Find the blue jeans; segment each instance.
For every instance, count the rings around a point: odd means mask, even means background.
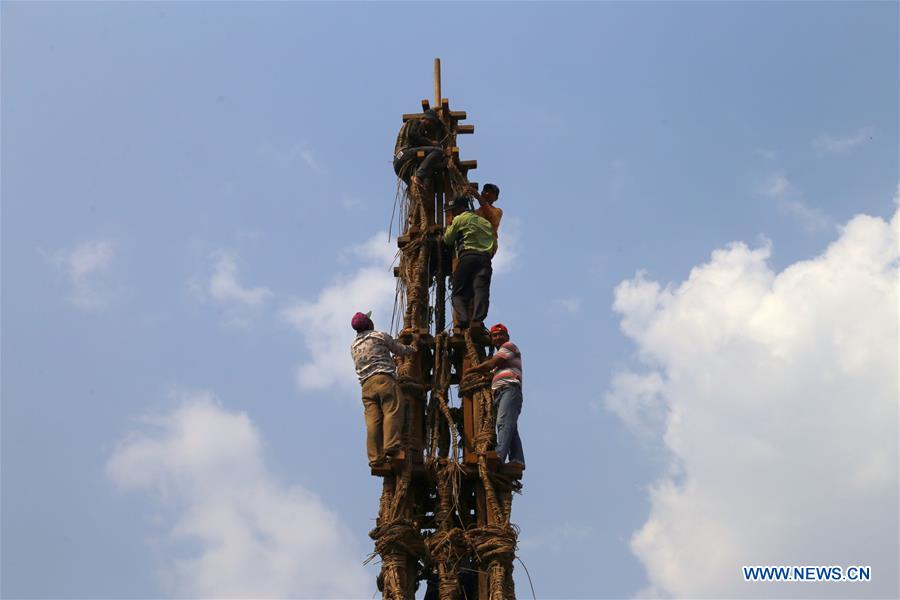
[[[521,385],[509,384],[494,391],[494,403],[497,410],[497,452],[501,462],[510,462],[517,461],[525,464],[523,449],[517,426],[517,421],[522,408],[523,399]]]

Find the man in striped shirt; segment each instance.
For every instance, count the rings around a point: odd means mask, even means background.
[[[471,368],[470,371],[478,372],[492,370],[493,376],[491,385],[497,417],[497,452],[501,462],[519,463],[524,469],[524,455],[517,424],[523,401],[522,390],[522,365],[521,354],[517,346],[510,341],[508,330],[502,323],[497,323],[490,330],[492,344],[497,350],[493,357]]]

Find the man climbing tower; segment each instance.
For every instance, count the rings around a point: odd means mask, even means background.
[[[490,328],[491,342],[497,350],[493,357],[469,369],[470,372],[480,372],[492,370],[493,374],[491,387],[494,399],[494,404],[497,414],[497,444],[496,451],[501,462],[519,463],[524,469],[524,453],[518,430],[517,421],[522,408],[523,397],[522,392],[522,365],[521,354],[517,346],[510,341],[508,330],[501,322]]]
[[[370,312],[366,313],[357,312],[352,318],[351,325],[357,334],[351,346],[351,353],[362,389],[362,397],[367,433],[367,451],[370,467],[398,454],[401,448],[401,437],[406,415],[405,400],[397,381],[396,368],[391,353],[402,356],[411,355],[417,351],[416,345],[408,346],[397,342],[388,333],[375,331]]]
[[[487,183],[482,188],[480,194],[473,185],[473,195],[478,201],[480,206],[474,213],[489,221],[492,226],[495,239],[498,239],[498,232],[503,213],[502,209],[493,206],[499,198],[499,187],[492,183]]]
[[[425,179],[436,169],[443,166],[444,152],[441,141],[445,134],[443,126],[438,118],[437,113],[432,109],[427,109],[420,118],[406,121],[400,129],[395,144],[393,164],[395,172],[407,185],[424,186]],[[425,156],[420,163],[416,154],[420,151],[425,151]]]
[[[444,243],[456,249],[457,265],[451,276],[452,292],[452,304],[456,325],[462,329],[469,326],[481,328],[488,312],[492,270],[491,259],[496,250],[496,242],[490,222],[472,212],[469,198],[465,196],[458,196],[446,206],[445,211],[451,213],[452,221],[445,231],[443,238]]]

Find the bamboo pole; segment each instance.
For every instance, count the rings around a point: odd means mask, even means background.
[[[434,107],[439,110],[441,109],[441,67],[440,58],[434,58],[434,92],[435,96]]]

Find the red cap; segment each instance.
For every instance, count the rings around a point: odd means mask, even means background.
[[[498,323],[496,324],[490,328],[490,332],[493,333],[498,332],[496,331],[501,331],[507,335],[508,338],[509,334],[507,327],[504,324]]]
[[[369,329],[373,329],[374,326],[370,318],[372,310],[366,313],[358,312],[352,317],[351,324],[352,328],[357,331],[365,331]]]

